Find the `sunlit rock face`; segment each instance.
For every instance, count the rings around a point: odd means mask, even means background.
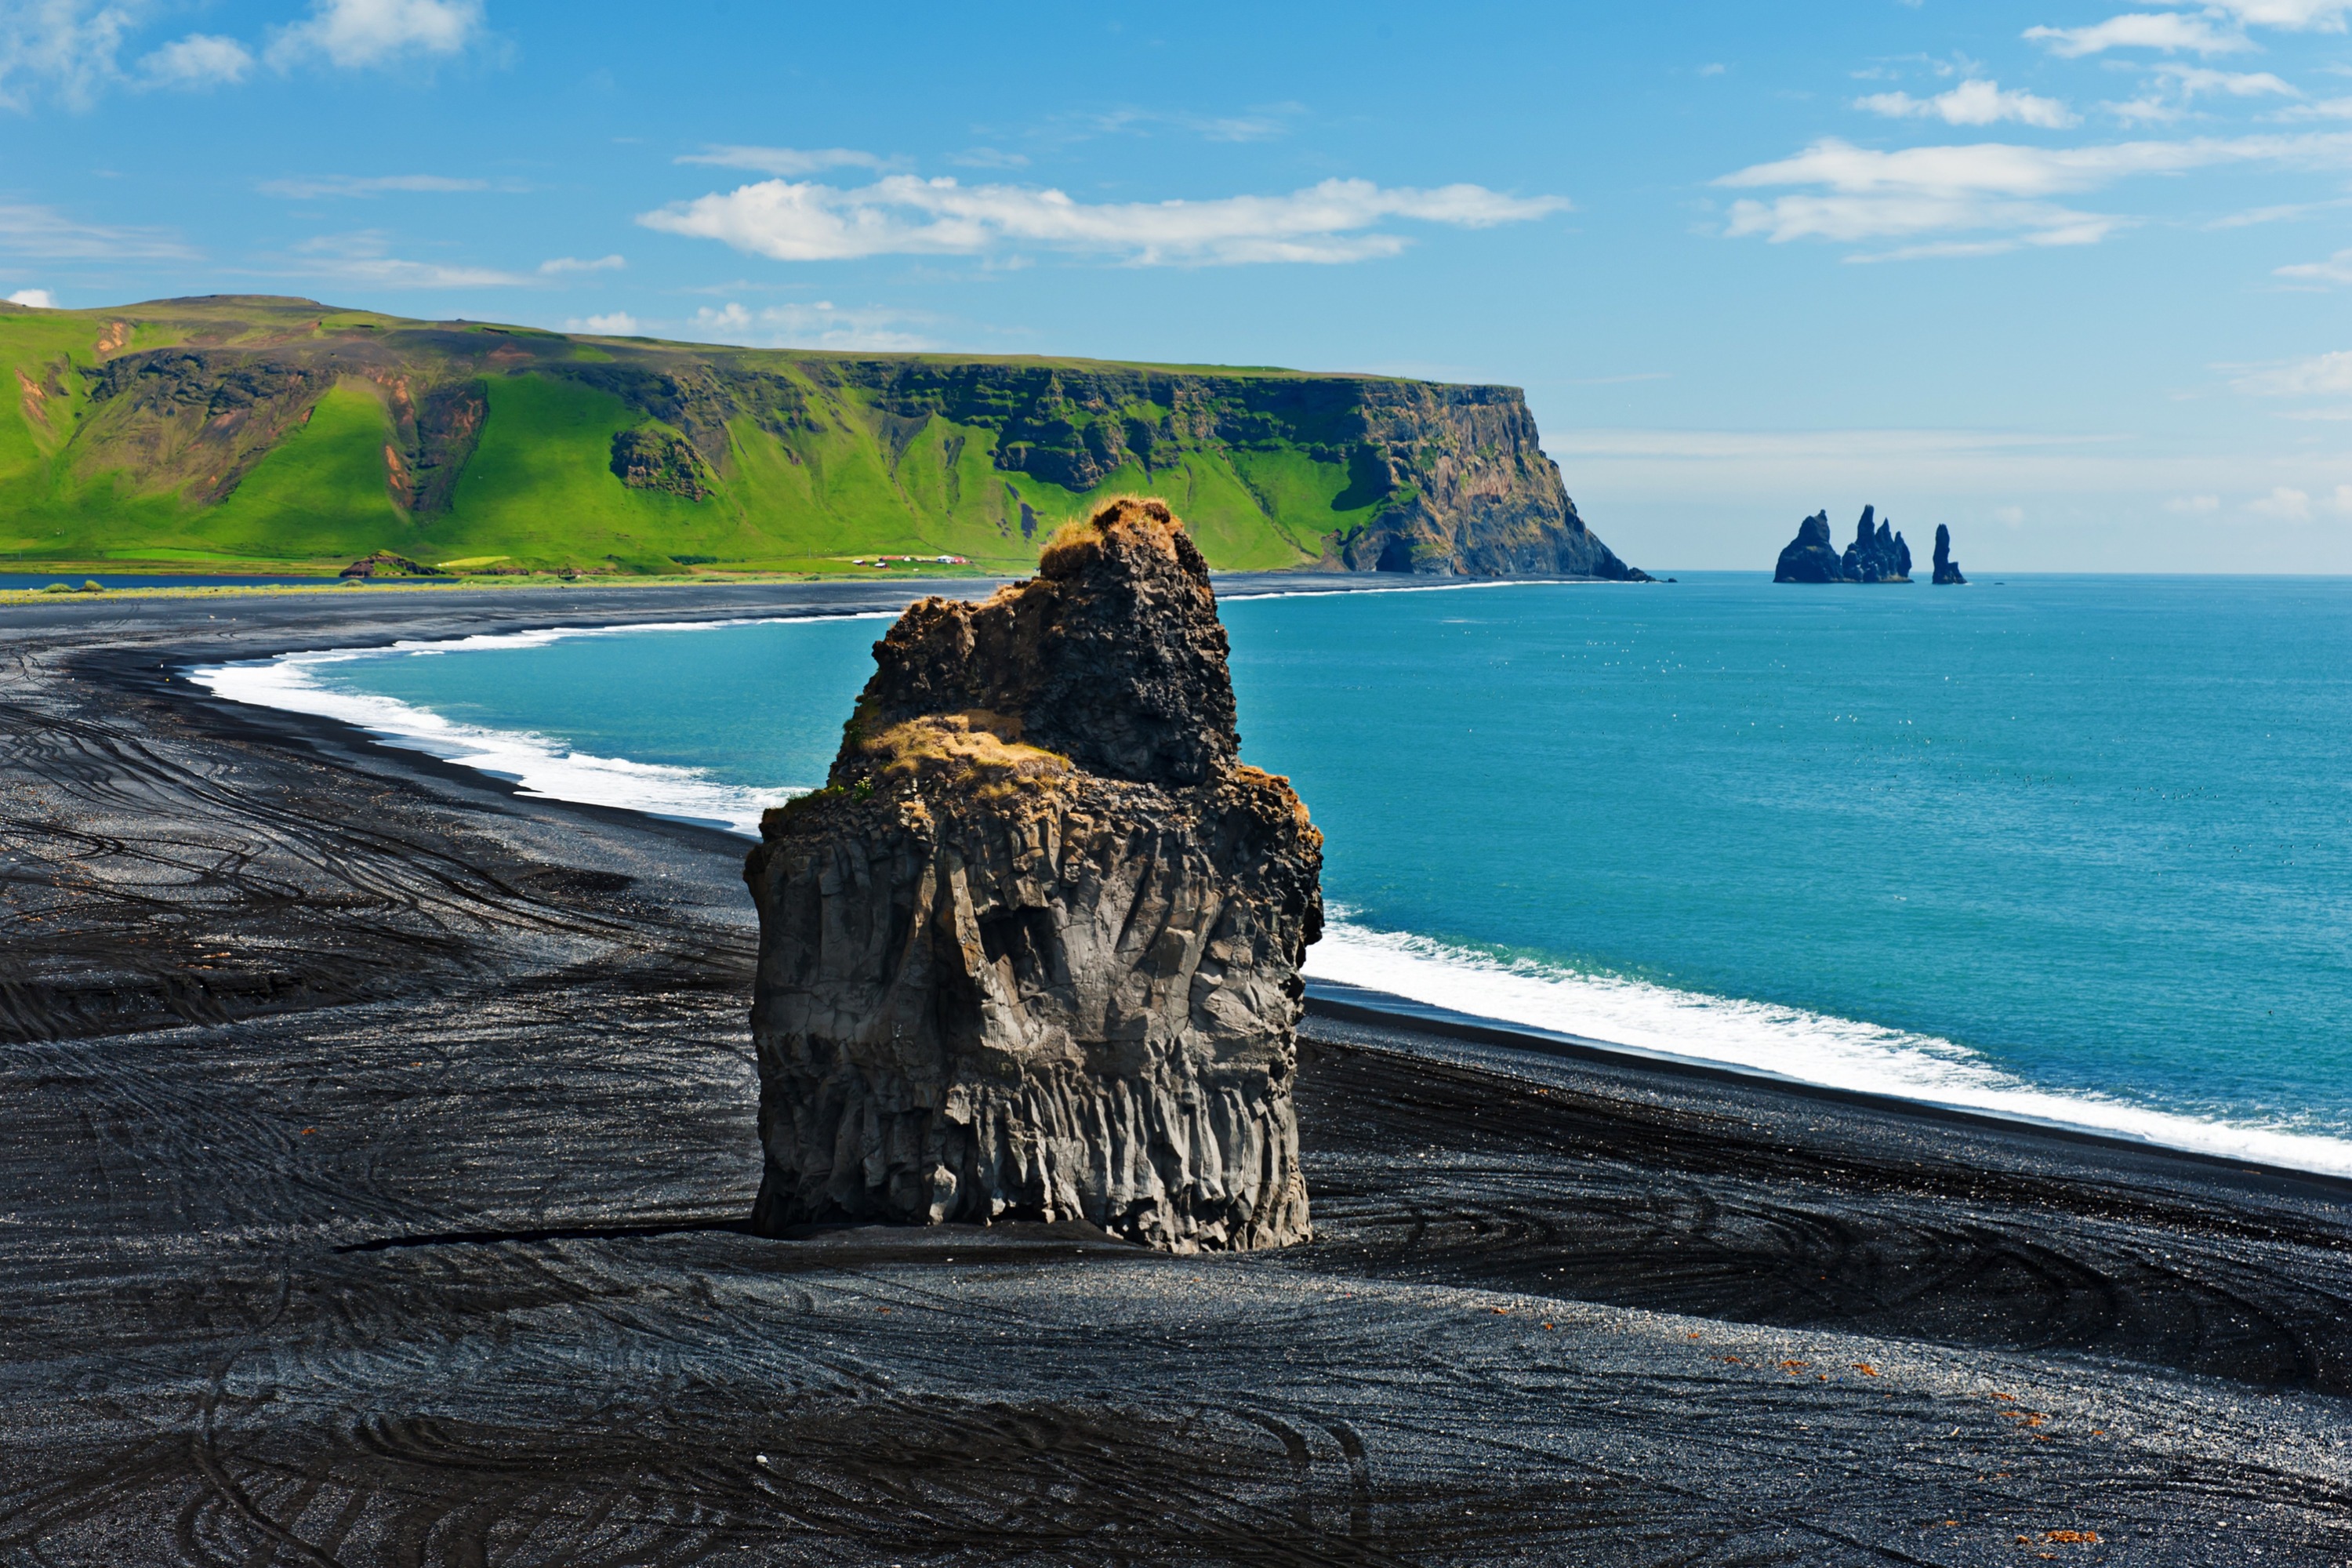
[[[1083,1220],[1169,1251],[1283,1246],[1310,1234],[1292,1098],[1302,958],[1320,931],[1320,837],[1287,781],[1240,763],[1226,643],[1202,558],[1162,502],[1123,500],[1064,531],[1042,556],[1039,575],[977,605],[933,598],[910,607],[884,639],[825,788],[770,814],[745,870],[762,924],[752,1028],[759,1053],[765,1169],[754,1222],[766,1234],[822,1221]]]

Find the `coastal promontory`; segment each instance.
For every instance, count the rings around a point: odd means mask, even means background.
[[[769,814],[745,869],[762,927],[753,1012],[765,1165],[754,1226],[768,1235],[822,1221],[1079,1220],[1169,1251],[1279,1247],[1309,1234],[1292,1096],[1305,949],[1319,936],[1321,837],[1286,781],[1241,763],[1226,644],[1202,556],[1163,502],[1122,500],[1056,534],[1034,577],[978,605],[931,597],[911,606],[883,639],[825,788]]]
[[[1251,366],[1161,365],[1071,358],[759,349],[395,316],[281,297],[206,296],[80,311],[0,305],[0,361],[20,395],[1,400],[0,547],[15,562],[168,570],[325,567],[385,552],[459,574],[672,577],[749,572],[882,573],[911,558],[1003,576],[1026,573],[1055,528],[1129,491],[1174,497],[1202,554],[1219,571],[1303,569],[1465,577],[1528,574],[1643,580],[1586,526],[1518,388]]]

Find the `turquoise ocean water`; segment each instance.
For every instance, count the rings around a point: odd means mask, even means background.
[[[1718,574],[1657,587],[1554,584],[1227,601],[1245,757],[1293,778],[1328,837],[1327,894],[1337,918],[1309,972],[1464,1010],[1810,1079],[2097,1127],[2215,1152],[2352,1173],[2352,580],[2026,577],[1960,589],[1799,587]],[[751,827],[761,807],[821,779],[883,623],[862,618],[492,638],[363,655],[310,655],[213,675],[226,694],[335,714],[554,794]]]

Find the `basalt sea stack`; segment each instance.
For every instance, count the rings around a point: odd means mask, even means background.
[[[1287,782],[1240,763],[1226,646],[1202,558],[1162,502],[1120,500],[1054,539],[1033,578],[976,605],[931,597],[910,607],[882,641],[825,788],[769,814],[745,871],[762,924],[754,1010],[765,1168],[753,1223],[764,1234],[833,1219],[921,1222],[1081,1219],[1166,1250],[1280,1247],[1310,1234],[1292,1100],[1302,958],[1320,931],[1320,837]]]
[[[1935,541],[1933,563],[1933,584],[1939,585],[1958,585],[1967,584],[1958,563],[1950,554],[1950,536],[1948,525],[1938,524]]]

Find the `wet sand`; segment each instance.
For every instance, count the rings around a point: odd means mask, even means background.
[[[1278,1254],[1169,1259],[1070,1228],[839,1230],[777,1243],[740,1230],[758,1177],[746,1007],[753,931],[736,840],[704,829],[541,801],[328,722],[218,704],[172,678],[187,664],[282,650],[550,625],[896,606],[905,587],[876,585],[37,606],[0,614],[0,1561],[16,1563],[2339,1563],[2352,1558],[2352,1239],[2345,1184],[1628,1060],[1558,1054],[1504,1032],[1452,1036],[1330,1005],[1310,1021],[1299,1100],[1318,1239]]]

